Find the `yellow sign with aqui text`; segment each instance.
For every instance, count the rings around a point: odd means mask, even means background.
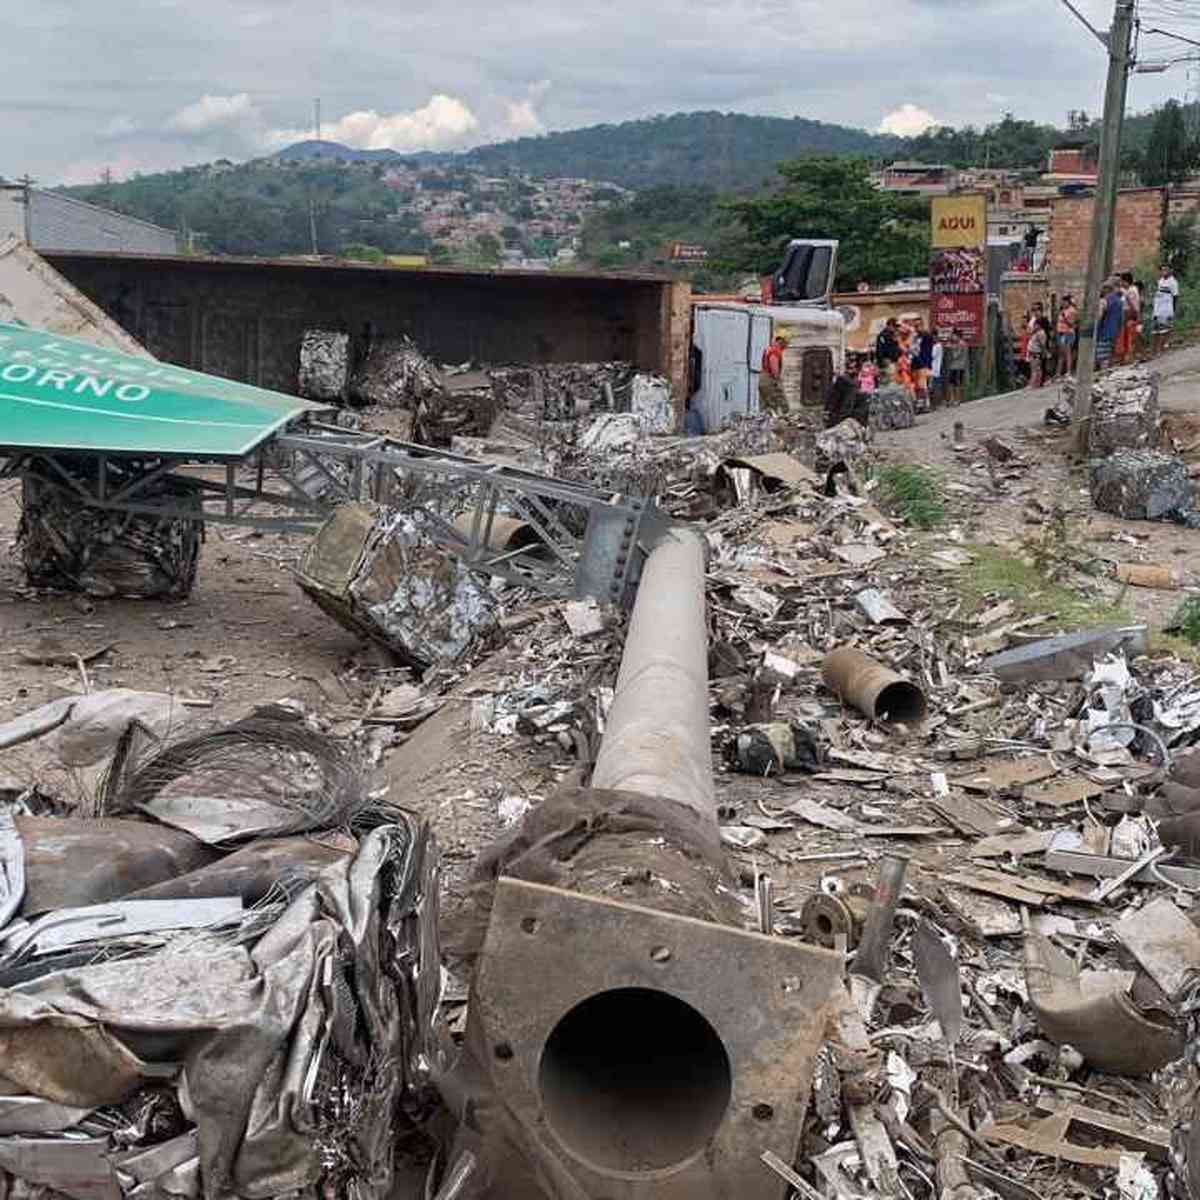
[[[961,194],[933,198],[931,204],[931,242],[933,248],[984,248],[987,239],[986,196],[982,194]]]

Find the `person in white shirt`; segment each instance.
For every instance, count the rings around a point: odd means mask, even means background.
[[[1169,264],[1162,264],[1153,302],[1154,342],[1156,351],[1163,350],[1174,321],[1176,304],[1179,293],[1179,284]]]
[[[939,334],[934,340],[931,352],[931,363],[929,392],[931,409],[940,407],[942,402],[942,370],[944,351],[943,344]]]

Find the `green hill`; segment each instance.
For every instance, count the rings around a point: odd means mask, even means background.
[[[684,113],[525,138],[468,151],[466,160],[493,175],[516,171],[543,177],[579,177],[609,181],[636,189],[658,184],[705,185],[725,191],[752,187],[772,175],[776,163],[809,152],[886,156],[904,146],[901,139],[873,135],[865,130],[799,118],[778,118],[715,112]]]

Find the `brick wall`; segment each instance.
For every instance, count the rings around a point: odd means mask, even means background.
[[[1047,273],[1053,291],[1081,293],[1086,275],[1091,225],[1094,203],[1094,197],[1056,196],[1051,203]],[[1165,204],[1165,190],[1158,187],[1122,190],[1118,195],[1113,260],[1113,269],[1117,272],[1134,269],[1141,260],[1157,257],[1161,239]]]
[[[1009,332],[1019,333],[1025,313],[1031,309],[1034,302],[1041,301],[1048,311],[1052,311],[1052,293],[1048,278],[1045,274],[1024,272],[1007,274],[1001,279],[1000,290],[1002,317]]]

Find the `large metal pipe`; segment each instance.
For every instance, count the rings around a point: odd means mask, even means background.
[[[499,1166],[489,1198],[519,1194],[549,1198],[620,1195],[623,1200],[720,1200],[780,1200],[782,1184],[758,1165],[763,1150],[793,1159],[817,1053],[826,1029],[826,1007],[844,972],[841,955],[740,929],[721,858],[711,763],[708,695],[704,541],[692,530],[669,531],[645,560],[613,700],[589,793],[549,799],[538,812],[544,822],[559,802],[573,831],[591,803],[597,819],[570,857],[578,890],[502,876],[495,886],[487,936],[474,982],[467,1037],[475,1063],[486,1064],[496,1102],[507,1114],[515,1158]],[[521,1181],[519,1172],[536,1166],[541,1191]]]
[[[593,776],[593,787],[670,798],[716,821],[710,747],[705,586],[705,545],[699,533],[677,527],[651,552],[645,564],[631,618],[615,693]]]

